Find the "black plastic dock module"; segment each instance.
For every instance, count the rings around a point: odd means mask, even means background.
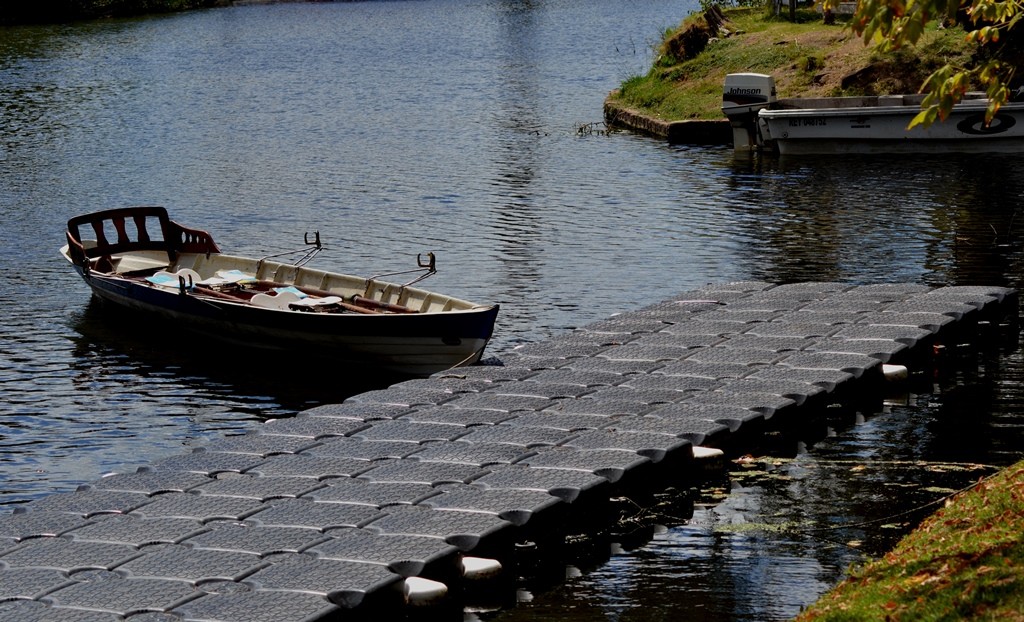
[[[916,284],[795,283],[780,286],[754,281],[707,286],[510,352],[502,365],[458,368],[311,409],[289,419],[269,422],[250,434],[217,439],[194,451],[35,501],[0,517],[0,619],[93,622],[172,619],[211,622],[283,622],[402,616],[416,584],[428,595],[440,584],[461,598],[486,583],[471,579],[471,567],[504,568],[507,575],[488,589],[562,558],[574,536],[604,531],[614,518],[615,495],[642,497],[703,473],[704,446],[740,451],[774,426],[795,426],[822,407],[877,402],[890,365],[928,366],[941,345],[968,343],[1017,318],[1018,294],[1001,287],[928,287]]]
[[[384,534],[367,529],[338,529],[329,531],[330,539],[311,548],[306,552],[322,558],[382,564],[395,573],[405,577],[417,576],[439,581],[448,585],[456,584],[460,576],[458,548],[437,537],[396,534]]]

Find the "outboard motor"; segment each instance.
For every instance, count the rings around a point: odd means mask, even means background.
[[[753,73],[727,74],[724,85],[722,110],[729,120],[733,129],[734,149],[738,151],[754,151],[761,147],[758,129],[758,112],[777,100],[775,84],[772,76]]]

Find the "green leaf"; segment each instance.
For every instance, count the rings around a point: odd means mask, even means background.
[[[922,110],[911,120],[906,129],[911,129],[919,125],[926,127],[930,126],[937,119],[937,108],[934,106],[930,106]]]

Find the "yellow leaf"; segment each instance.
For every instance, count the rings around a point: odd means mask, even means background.
[[[936,110],[933,106],[923,110],[916,115],[910,122],[906,128],[911,129],[919,125],[923,127],[929,127],[935,120],[936,114]]]

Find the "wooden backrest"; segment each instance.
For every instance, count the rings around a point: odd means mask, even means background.
[[[220,252],[212,237],[204,231],[188,228],[170,220],[165,208],[153,206],[111,209],[75,217],[68,221],[66,234],[72,259],[78,264],[84,264],[93,258],[111,257],[116,254],[144,250],[163,251],[167,253],[169,262],[173,262],[180,252],[213,253]],[[90,229],[93,237],[82,237],[85,228]],[[96,244],[87,246],[84,240],[94,240]]]

